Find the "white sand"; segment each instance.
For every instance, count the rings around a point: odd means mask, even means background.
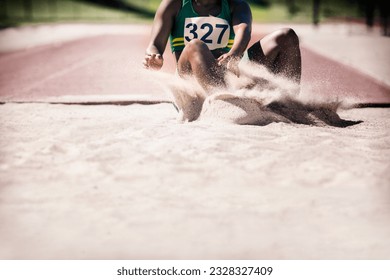
[[[349,120],[364,120],[361,124],[345,128],[323,127],[296,124],[274,123],[264,126],[215,125],[202,122],[180,124],[176,122],[176,113],[171,104],[118,106],[88,106],[7,104],[0,107],[1,136],[0,248],[1,258],[268,258],[318,258],[322,259],[335,258],[390,258],[390,206],[389,201],[390,113],[389,109],[355,109],[341,112],[342,117]]]

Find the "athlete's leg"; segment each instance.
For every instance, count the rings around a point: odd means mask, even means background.
[[[301,79],[301,56],[298,37],[292,29],[288,28],[285,28],[269,34],[253,45],[248,50],[249,60],[257,62],[267,67],[272,73],[281,74],[299,83]]]
[[[216,60],[211,52],[208,48],[206,44],[200,40],[194,39],[186,46],[182,52],[178,61],[178,72],[180,76],[194,75],[197,80],[202,87],[207,91],[208,91],[215,87],[219,87],[224,85],[224,77],[223,68],[218,65]]]

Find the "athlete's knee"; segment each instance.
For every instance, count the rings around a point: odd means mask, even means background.
[[[188,50],[195,53],[196,52],[201,52],[209,48],[207,46],[202,40],[198,39],[192,39],[187,45]]]
[[[187,49],[189,60],[192,63],[201,64],[205,57],[209,51],[209,50],[206,44],[202,41],[198,39],[194,39],[189,42],[186,47]]]
[[[289,28],[283,28],[279,30],[279,32],[277,38],[278,43],[284,45],[299,45],[299,39],[296,33],[293,29]]]

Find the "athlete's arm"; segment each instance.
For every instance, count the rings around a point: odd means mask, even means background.
[[[159,70],[163,65],[163,54],[165,50],[166,46],[174,21],[176,15],[180,8],[181,2],[180,0],[163,0],[158,9],[155,16],[153,24],[150,42],[147,48],[143,64],[145,68]]]
[[[250,8],[246,1],[241,1],[237,0],[233,2],[232,22],[235,33],[235,38],[233,46],[230,52],[236,54],[234,55],[242,56],[246,49],[249,43],[251,38],[252,24],[252,16]]]
[[[250,8],[246,1],[238,0],[232,0],[232,23],[235,34],[235,37],[233,45],[230,51],[217,59],[220,64],[227,63],[231,60],[239,61],[240,60],[247,47],[251,38],[252,20],[252,16]]]

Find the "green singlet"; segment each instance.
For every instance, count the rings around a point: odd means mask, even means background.
[[[228,52],[233,45],[235,35],[233,29],[229,4],[227,0],[222,0],[222,7],[221,12],[217,17],[211,16],[201,17],[194,11],[191,0],[182,0],[182,7],[175,21],[170,37],[170,43],[172,52],[181,51],[184,49],[185,45],[193,39],[200,39],[208,46],[210,50],[221,50],[224,52]]]

